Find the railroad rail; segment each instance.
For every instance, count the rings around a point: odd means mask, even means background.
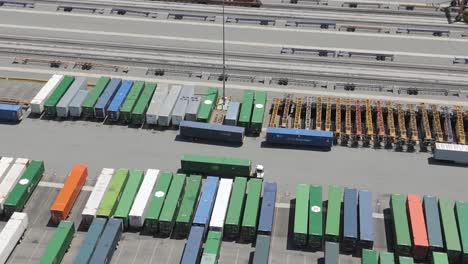
[[[322,96],[321,98],[320,96],[316,98],[316,125],[315,129],[318,130],[322,130]]]
[[[300,129],[302,128],[301,119],[302,107],[303,103],[303,99],[302,97],[298,97],[296,98],[295,109],[295,114],[293,127],[296,129]]]
[[[431,107],[433,118],[433,125],[435,132],[435,140],[438,142],[444,142],[444,137],[440,121],[440,116],[437,105],[431,105]]]

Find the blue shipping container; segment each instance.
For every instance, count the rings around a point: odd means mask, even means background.
[[[90,262],[88,263],[95,264],[100,264],[104,263],[105,264],[110,262],[112,258],[114,252],[120,239],[123,229],[123,224],[122,219],[114,218],[110,218],[106,226],[93,254]]]
[[[209,222],[218,188],[219,181],[219,177],[208,176],[204,185],[203,189],[196,211],[193,222],[193,225],[203,226],[207,226]]]
[[[424,196],[423,199],[424,212],[426,221],[426,226],[428,235],[429,245],[430,249],[436,251],[441,251],[444,249],[444,245],[441,226],[440,218],[440,214],[439,210],[437,197],[433,196]]]
[[[205,227],[197,226],[192,226],[186,243],[184,249],[180,263],[181,264],[195,264],[199,263],[199,261],[203,240],[205,229]]]
[[[357,189],[351,188],[345,188],[344,195],[344,215],[343,220],[344,218],[343,239],[343,251],[353,251],[358,235],[358,193]]]
[[[261,207],[260,214],[258,229],[258,234],[271,235],[274,217],[277,188],[277,184],[269,182],[264,182],[263,191],[263,195]]]
[[[104,119],[106,116],[106,112],[105,112],[107,108],[115,94],[122,81],[121,79],[117,78],[111,80],[99,98],[95,106],[94,107],[95,118],[97,118]]]
[[[20,105],[10,104],[6,104],[0,103],[0,121],[20,121],[22,118],[22,108]]]
[[[299,145],[316,147],[323,148],[331,148],[333,141],[333,132],[327,131],[308,130],[302,129],[276,128],[273,128],[269,127],[271,128],[267,128],[266,141],[269,143],[291,145]]]
[[[372,193],[366,190],[360,190],[359,193],[359,243],[362,248],[372,249],[374,242],[374,227],[372,215]]]
[[[200,122],[186,121],[181,121],[179,128],[179,134],[184,137],[204,139],[218,141],[241,143],[243,142],[244,138],[245,129],[243,127],[239,127],[217,124]]]
[[[133,81],[129,80],[125,80],[122,84],[112,100],[107,109],[107,112],[109,116],[109,119],[113,121],[118,121],[120,116],[120,109],[131,88],[133,85]]]
[[[89,263],[90,260],[95,249],[99,239],[106,225],[107,219],[103,218],[95,218],[89,228],[84,241],[83,241],[74,260],[74,264],[81,264],[81,263],[85,264]]]

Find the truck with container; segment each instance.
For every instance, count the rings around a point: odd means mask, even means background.
[[[74,118],[78,118],[81,117],[82,111],[82,107],[83,103],[87,96],[89,92],[88,90],[80,90],[76,95],[72,101],[69,106],[69,113],[70,117]]]
[[[145,82],[143,81],[135,81],[132,87],[120,108],[120,117],[121,121],[125,123],[129,123],[131,120],[131,115],[133,110],[137,104],[141,95],[143,92],[145,88]]]
[[[83,77],[76,77],[74,81],[57,104],[56,107],[56,113],[57,117],[62,118],[67,118],[69,114],[69,106],[73,99],[77,94],[80,90],[86,90],[87,88],[87,78]]]
[[[12,122],[18,122],[22,120],[23,116],[22,106],[18,104],[10,104],[0,103],[0,122],[7,122],[5,123]]]
[[[150,103],[157,86],[155,83],[145,83],[145,85],[140,97],[139,98],[137,102],[131,113],[131,118],[130,123],[135,126],[140,125],[142,125],[145,121],[146,117],[146,113],[148,109]]]
[[[245,130],[244,128],[240,127],[218,124],[212,123],[208,123],[188,121],[182,121],[179,125],[179,135],[190,140],[195,141],[200,139],[205,140],[223,142],[231,143],[242,144],[244,140]]]
[[[30,103],[31,113],[36,115],[40,115],[43,113],[44,109],[44,104],[47,99],[50,95],[57,87],[62,80],[64,76],[62,75],[54,74],[47,82],[39,91],[31,101]]]
[[[159,108],[158,117],[158,125],[160,126],[167,127],[171,125],[172,116],[173,110],[179,97],[179,95],[182,89],[182,86],[178,85],[171,85],[171,86],[167,95],[162,103],[160,110]]]
[[[168,94],[169,90],[169,85],[166,83],[160,83],[157,88],[152,97],[147,110],[146,115],[146,124],[149,125],[157,125],[159,116],[159,113],[164,101]]]
[[[57,87],[50,95],[44,103],[44,111],[46,116],[51,117],[55,117],[57,114],[57,105],[61,99],[65,94],[74,81],[76,77],[67,75],[63,77],[63,78],[60,82]]]
[[[88,94],[82,105],[83,116],[87,118],[91,118],[94,117],[94,107],[97,102],[99,98],[102,94],[110,81],[110,77],[101,76],[96,82],[93,88]]]
[[[173,111],[171,115],[171,121],[174,126],[179,126],[180,124],[185,118],[187,108],[190,98],[192,98],[195,90],[193,85],[185,85],[180,92],[179,96],[174,107]]]
[[[107,109],[122,82],[122,79],[116,78],[112,78],[101,95],[94,106],[94,117],[97,119],[105,119],[107,115]]]
[[[123,225],[121,219],[114,218],[110,218],[107,222],[100,239],[99,239],[98,243],[89,263],[92,264],[105,264],[110,263],[115,250],[120,240],[123,230]]]
[[[327,131],[310,130],[302,129],[282,128],[278,128],[268,127],[266,133],[266,142],[270,144],[291,145],[295,145],[304,146],[327,149],[327,150],[331,149],[333,142],[333,132]]]

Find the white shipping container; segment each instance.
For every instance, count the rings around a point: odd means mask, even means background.
[[[171,116],[172,124],[177,126],[184,120],[187,107],[190,99],[194,94],[195,89],[193,85],[187,85],[182,88],[182,89],[177,100],[175,105]]]
[[[97,210],[110,183],[112,176],[114,172],[114,169],[108,168],[104,168],[101,173],[98,177],[95,185],[82,212],[82,222],[86,225],[90,225],[96,215]]]
[[[28,217],[26,213],[14,212],[0,234],[0,263],[6,263],[7,260],[23,235],[28,225]]]
[[[149,205],[149,199],[152,193],[157,180],[159,174],[159,170],[155,169],[147,169],[146,173],[140,188],[136,196],[133,204],[129,213],[129,223],[130,227],[135,228],[141,228],[144,223],[144,218]]]
[[[69,106],[69,112],[71,117],[80,117],[82,112],[82,107],[83,103],[87,96],[89,92],[88,90],[80,90],[73,99]]]
[[[19,179],[22,175],[26,168],[29,163],[29,160],[27,159],[22,158],[18,158],[12,166],[0,184],[0,214],[2,214],[4,209],[4,203],[8,195],[13,188],[16,184]]]
[[[200,106],[201,101],[201,97],[199,96],[194,96],[190,98],[186,109],[185,120],[190,121],[196,121],[197,113],[198,115],[198,110]]]
[[[220,181],[216,198],[211,218],[209,226],[210,230],[218,231],[222,232],[228,207],[233,181],[232,179],[223,178]]]
[[[435,143],[434,155],[434,159],[439,160],[453,161],[453,162],[457,163],[468,164],[468,147],[467,145],[455,144],[439,143]]]
[[[31,113],[37,114],[41,114],[44,110],[44,104],[45,102],[48,98],[51,93],[56,89],[58,85],[62,80],[64,76],[62,75],[53,75],[48,81],[41,89],[31,101],[30,105],[31,107]]]
[[[225,118],[224,123],[225,125],[236,126],[240,110],[240,103],[238,102],[229,102],[228,109]]]
[[[13,162],[14,158],[10,157],[2,157],[0,160],[0,184],[7,172]]]
[[[68,117],[69,111],[69,106],[74,97],[77,95],[78,91],[87,89],[87,78],[83,77],[76,77],[74,81],[66,92],[60,100],[57,105],[57,116],[60,117],[64,118]]]
[[[182,86],[180,85],[172,85],[170,90],[163,103],[163,104],[160,109],[158,117],[158,125],[163,126],[169,126],[171,122],[171,120],[172,112],[176,103],[182,88]]]
[[[146,113],[146,123],[150,125],[156,125],[157,123],[159,111],[167,95],[169,90],[168,87],[169,87],[167,83],[159,84],[154,93]]]

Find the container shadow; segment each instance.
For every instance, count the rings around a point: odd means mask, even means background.
[[[442,166],[455,167],[468,168],[468,164],[463,164],[447,161],[443,161],[437,160],[432,157],[429,157],[428,159],[428,163],[429,165]]]
[[[217,146],[231,147],[238,148],[242,147],[242,143],[232,143],[217,141],[211,141],[202,139],[192,140],[189,139],[179,135],[177,135],[174,140],[179,142],[183,142],[197,144],[201,144]]]
[[[288,225],[287,240],[286,249],[289,250],[300,250],[300,248],[296,247],[294,244],[293,240],[293,236],[294,230],[293,229],[295,217],[295,208],[294,210],[296,202],[296,200],[295,198],[290,200],[290,207],[288,221]]]
[[[77,231],[86,232],[87,232],[90,226],[88,224],[84,223],[83,219],[78,226]]]
[[[327,152],[331,151],[331,148],[320,148],[307,146],[293,145],[292,145],[272,144],[265,141],[262,141],[260,146],[261,148],[280,149],[297,150],[308,151],[323,152]]]
[[[59,223],[54,223],[50,217],[49,220],[47,224],[45,225],[48,227],[58,227]]]
[[[43,114],[37,114],[29,112],[30,113],[24,116],[23,115],[23,119],[24,117],[30,119],[34,119],[36,120],[41,119],[42,115]]]
[[[17,125],[21,123],[21,120],[17,121],[6,121],[2,120],[1,122],[0,120],[0,125]]]
[[[248,263],[251,264],[253,264],[254,257],[255,251],[256,250],[252,251],[249,253],[249,259]]]
[[[383,210],[384,219],[385,233],[387,247],[387,251],[389,252],[393,252],[394,250],[394,231],[393,226],[392,224],[393,220],[391,216],[391,209],[389,208],[387,208]]]

